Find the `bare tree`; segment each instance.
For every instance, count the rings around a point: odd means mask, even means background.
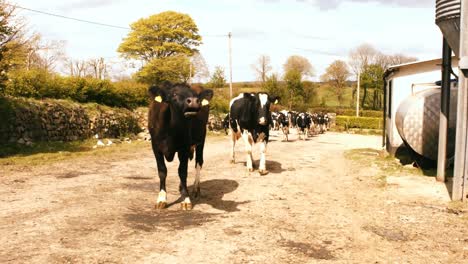
[[[65,58],[65,54],[64,50],[65,46],[65,41],[59,40],[48,40],[42,42],[38,48],[38,53],[41,59],[40,67],[47,71],[51,71],[55,70],[57,63]]]
[[[337,95],[340,105],[342,105],[343,101],[344,88],[346,87],[346,82],[350,76],[350,72],[346,63],[340,60],[336,60],[331,64],[329,66],[326,70],[325,74],[320,77],[323,82],[328,82],[331,86],[335,88],[335,92]]]
[[[395,65],[417,61],[416,57],[407,56],[403,54],[398,53],[393,55],[387,55],[380,53],[379,53],[376,59],[376,64],[380,65],[384,70],[389,68],[390,66]]]
[[[360,72],[362,72],[365,67],[371,64],[375,63],[380,53],[380,52],[375,49],[372,45],[368,44],[361,44],[361,45],[354,49],[350,51],[349,56],[349,64],[352,70],[356,75]]]
[[[271,61],[270,57],[267,55],[261,55],[254,64],[251,65],[254,70],[256,74],[258,79],[263,82],[264,84],[270,71],[272,70]]]
[[[83,60],[75,60],[71,58],[67,58],[69,59],[66,59],[66,68],[68,68],[68,74],[73,77],[84,77],[89,74],[88,73],[89,64],[87,61]]]
[[[196,52],[191,58],[191,62],[193,66],[192,73],[193,78],[197,81],[196,82],[200,83],[209,79],[210,75],[208,67],[206,62],[203,56],[198,52]]]
[[[294,55],[289,57],[283,67],[285,73],[293,71],[296,71],[300,73],[302,78],[305,76],[313,76],[314,74],[314,70],[311,64],[308,60],[307,58],[298,55]]]
[[[94,59],[90,59],[88,62],[89,69],[92,74],[94,78],[99,79],[104,79],[108,77],[108,73],[107,69],[108,67],[103,57],[100,58]]]

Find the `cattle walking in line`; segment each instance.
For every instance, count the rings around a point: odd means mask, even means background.
[[[263,175],[267,174],[266,165],[266,149],[269,138],[269,129],[271,122],[270,107],[272,103],[274,104],[278,103],[279,97],[271,96],[266,93],[240,93],[237,97],[232,99],[230,103],[230,112],[231,134],[232,135],[231,144],[232,148],[231,153],[231,162],[235,163],[235,154],[234,150],[236,141],[241,137],[243,138],[245,144],[247,167],[248,171],[253,171],[252,148],[254,143],[260,143],[260,158],[259,173]]]
[[[304,141],[308,136],[309,132],[309,128],[311,124],[312,123],[311,118],[307,113],[300,113],[297,117],[296,122],[298,129],[299,141],[301,138],[301,134]]]
[[[284,113],[280,112],[278,116],[278,121],[280,128],[283,133],[283,140],[290,141],[288,140],[289,130],[289,124],[287,116]]]
[[[152,141],[152,148],[156,159],[159,178],[160,178],[160,190],[155,208],[161,209],[166,207],[167,201],[166,183],[167,171],[165,159],[169,162],[173,162],[176,152],[180,161],[178,171],[180,181],[179,190],[181,194],[182,201],[181,206],[183,210],[188,210],[192,209],[192,205],[187,186],[187,177],[188,161],[192,159],[195,151],[195,157],[196,173],[193,192],[194,198],[198,198],[200,194],[200,171],[203,165],[203,152],[206,134],[206,130],[209,113],[209,102],[213,96],[213,90],[204,90],[199,93],[195,92],[186,84],[175,84],[165,83],[160,86],[152,86],[149,90],[151,101],[149,108],[148,121],[148,129],[151,135]]]
[[[278,120],[280,113],[278,112],[272,112],[271,115],[271,121],[272,119],[271,128],[272,130],[277,131],[280,129],[280,122],[279,124]]]
[[[293,111],[289,111],[288,114],[289,127],[291,128],[295,128],[297,124],[296,125],[297,116],[297,112]]]

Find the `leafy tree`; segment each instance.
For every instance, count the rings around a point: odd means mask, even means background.
[[[272,70],[271,61],[270,57],[267,55],[261,55],[253,65],[252,63],[252,68],[253,68],[259,80],[263,82],[264,84],[267,79],[268,73]]]
[[[313,106],[318,104],[318,98],[319,100],[317,93],[316,86],[313,82],[309,81],[304,81],[303,83],[304,99],[304,103],[309,106]]]
[[[322,82],[327,82],[334,88],[337,95],[340,106],[342,105],[344,98],[343,99],[344,89],[346,86],[346,82],[350,75],[347,65],[344,61],[337,60],[330,64],[327,68],[325,74],[321,76]]]
[[[382,105],[383,85],[384,85],[383,80],[384,68],[380,65],[376,64],[372,64],[365,67],[361,77],[361,84],[364,89],[364,92],[361,103],[363,107],[371,108],[372,109],[377,110],[381,109]],[[367,96],[373,91],[372,98]]]
[[[131,59],[142,60],[146,62],[150,62],[154,59],[160,59],[182,54],[192,56],[197,50],[195,48],[201,44],[201,37],[198,33],[198,28],[195,23],[189,15],[179,13],[172,11],[168,11],[153,15],[147,18],[142,18],[131,25],[131,31],[118,48],[118,52],[120,52],[124,58]]]
[[[293,106],[297,106],[299,104],[303,102],[303,90],[302,75],[300,71],[296,70],[290,70],[285,73],[284,80],[285,81],[288,95],[286,96],[288,97],[289,109],[292,109]]]
[[[189,78],[190,72],[190,62],[189,58],[183,55],[174,56],[163,58],[156,58],[152,60],[141,68],[135,75],[138,80],[144,83],[153,84],[160,83],[164,81],[177,82],[187,82]]]
[[[284,88],[281,84],[280,82],[277,74],[274,73],[266,77],[265,81],[262,86],[264,90],[268,93],[272,95],[280,96],[280,98],[284,98],[285,96],[285,92]]]
[[[131,25],[132,30],[119,46],[118,50],[124,58],[129,59],[140,60],[144,62],[143,66],[136,75],[138,79],[147,83],[157,83],[163,81],[187,81],[190,74],[190,63],[187,57],[192,55],[197,52],[196,47],[201,44],[201,37],[198,33],[198,29],[195,23],[189,15],[179,13],[172,11],[167,11],[141,19]]]
[[[1,0],[0,3],[0,94],[4,94],[6,80],[8,80],[7,73],[10,68],[11,54],[12,53],[8,54],[10,50],[13,46],[13,44],[20,34],[22,27],[23,26],[15,21],[15,14],[16,8],[5,1]]]
[[[288,74],[288,72],[295,72],[300,74],[302,80],[303,77],[309,76],[313,76],[314,74],[314,70],[312,66],[309,61],[305,58],[301,56],[295,55],[289,57],[283,67],[285,74]]]
[[[216,66],[214,71],[211,77],[210,84],[211,87],[214,88],[221,88],[225,86],[226,82],[224,70],[221,66]]]

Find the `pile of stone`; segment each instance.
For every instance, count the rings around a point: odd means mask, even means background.
[[[29,99],[7,98],[8,102],[8,109],[4,110],[2,123],[0,126],[0,143],[18,143],[28,145],[38,141],[70,141],[81,140],[89,138],[96,134],[101,138],[115,138],[123,136],[127,134],[138,134],[141,130],[138,121],[137,115],[127,109],[123,109],[104,107],[93,105],[82,105],[62,100],[45,100],[47,101]]]

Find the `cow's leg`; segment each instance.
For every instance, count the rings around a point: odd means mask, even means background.
[[[246,163],[248,171],[251,172],[253,171],[252,151],[252,146],[253,140],[251,140],[251,136],[250,136],[248,131],[246,130],[244,130],[242,136],[243,140],[244,140],[246,155]]]
[[[178,156],[180,164],[179,165],[178,172],[180,180],[180,184],[179,188],[181,196],[183,200],[181,204],[182,211],[183,210],[191,210],[192,208],[192,204],[190,199],[188,190],[187,185],[187,177],[188,163],[189,155],[188,151],[178,151]]]
[[[197,145],[196,150],[196,166],[195,164],[196,171],[194,185],[193,196],[196,200],[197,199],[201,196],[200,189],[200,172],[204,163],[203,156],[204,142],[203,144]]]
[[[155,157],[156,157],[158,173],[160,180],[160,193],[159,191],[157,202],[155,207],[158,209],[163,209],[166,207],[167,201],[166,183],[167,171],[167,166],[166,168],[164,157],[162,153],[158,151],[154,151]]]
[[[231,163],[235,164],[235,146],[237,138],[237,133],[231,129],[230,132],[231,130]]]
[[[266,169],[266,150],[267,144],[265,140],[262,140],[259,145],[260,145],[260,158],[259,171],[260,175],[265,175],[269,173]]]

